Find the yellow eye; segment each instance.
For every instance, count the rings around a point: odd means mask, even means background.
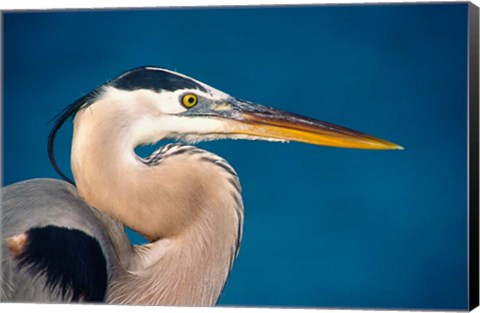
[[[186,108],[190,108],[196,105],[198,101],[198,97],[194,94],[190,94],[192,93],[188,94],[187,94],[182,97],[182,105],[186,107]]]

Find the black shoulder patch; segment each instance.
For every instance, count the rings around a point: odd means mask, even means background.
[[[166,90],[169,91],[174,91],[180,89],[197,89],[205,92],[206,90],[203,86],[191,79],[160,68],[152,67],[139,67],[123,74],[108,83],[119,89],[126,90],[148,89],[156,91]]]
[[[40,228],[32,228],[27,233],[27,245],[22,254],[17,257],[20,266],[26,268],[33,276],[44,274],[46,278],[46,287],[51,291],[60,290],[62,297],[65,301],[104,301],[107,287],[107,274],[106,261],[98,241],[81,231],[53,226],[47,226]]]

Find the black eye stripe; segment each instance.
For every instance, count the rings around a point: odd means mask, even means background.
[[[140,67],[127,72],[112,80],[110,83],[118,89],[127,90],[148,89],[156,91],[166,90],[167,91],[175,91],[181,89],[194,89],[206,92],[206,88],[196,82],[192,79],[175,73],[158,68],[148,67]]]

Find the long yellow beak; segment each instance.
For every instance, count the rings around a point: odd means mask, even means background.
[[[222,112],[218,112],[222,117],[230,120],[227,132],[230,133],[269,139],[302,142],[312,144],[335,147],[363,149],[390,150],[401,150],[403,147],[388,141],[377,138],[354,130],[310,118],[286,112],[239,100],[228,104],[229,109]]]

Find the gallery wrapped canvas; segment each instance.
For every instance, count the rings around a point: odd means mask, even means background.
[[[83,302],[153,305],[294,308],[468,310],[478,306],[478,96],[478,8],[470,2],[451,3],[307,5],[61,10],[2,11],[3,61],[3,122],[2,251],[1,302]]]

